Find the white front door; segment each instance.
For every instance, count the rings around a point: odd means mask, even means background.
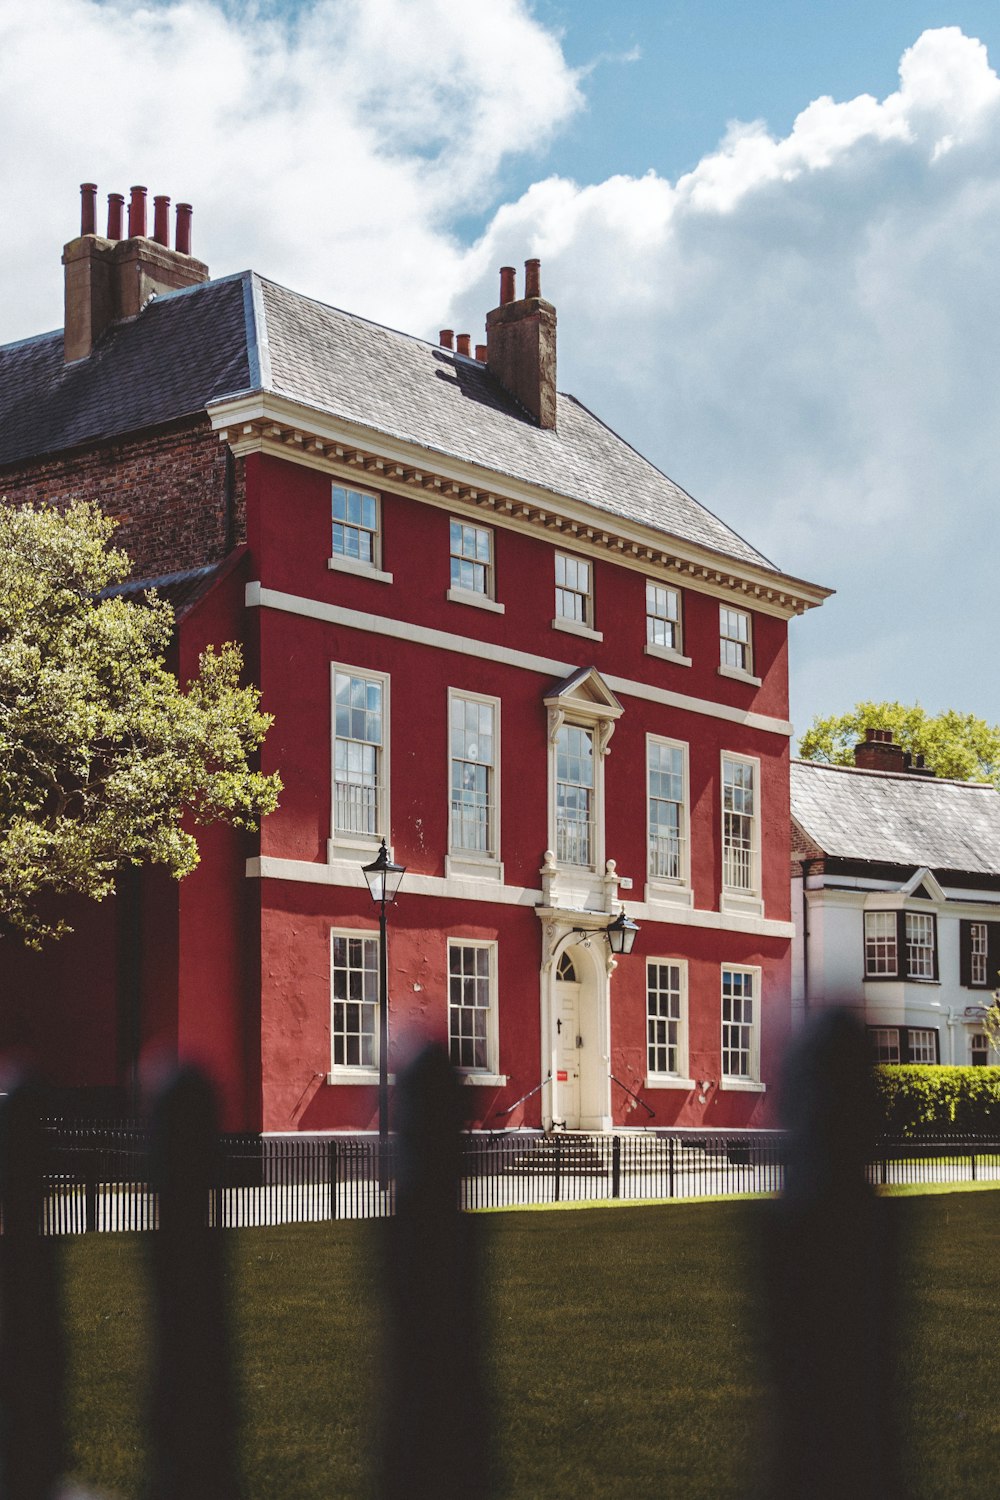
[[[579,1129],[581,1106],[581,1055],[583,1039],[580,1033],[580,1008],[581,984],[558,978],[555,985],[556,1001],[555,1027],[556,1089],[556,1119],[568,1129]]]

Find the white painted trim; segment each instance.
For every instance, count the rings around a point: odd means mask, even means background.
[[[723,883],[720,892],[720,910],[746,913],[762,917],[764,911],[762,883],[762,794],[761,765],[759,757],[741,754],[723,749],[720,753],[719,814],[719,848],[722,854]],[[725,765],[727,761],[733,764],[750,764],[753,768],[754,810],[752,816],[752,848],[751,852],[753,885],[750,889],[727,887],[724,882],[725,866]]]
[[[721,1091],[764,1093],[767,1087],[765,1083],[752,1080],[722,1078],[719,1082],[719,1087]]]
[[[692,659],[670,648],[647,642],[644,649],[646,655],[667,661],[679,666],[688,667],[692,666]]]
[[[727,678],[757,687],[762,686],[762,679],[752,674],[721,663],[717,668],[717,674],[722,677]]]
[[[478,879],[489,878],[503,880],[500,857],[501,813],[500,801],[501,789],[501,700],[497,697],[450,687],[447,691],[446,716],[447,736],[446,759],[446,782],[448,802],[448,854],[446,858],[446,877],[451,874],[447,861],[455,865],[479,865],[482,872],[468,873],[467,878]],[[489,854],[481,854],[458,847],[454,844],[452,825],[452,754],[451,750],[452,706],[455,701],[467,701],[491,707],[493,723],[493,758],[490,770],[490,799],[489,836],[491,848]]]
[[[693,1079],[677,1077],[670,1075],[647,1074],[645,1085],[646,1090],[663,1089],[682,1089],[689,1092],[694,1090],[697,1086],[697,1082]]]
[[[448,982],[447,1005],[447,1020],[449,1047],[451,1038],[451,953],[453,949],[470,948],[486,950],[490,955],[488,981],[489,1002],[487,1012],[486,1037],[487,1065],[485,1069],[465,1068],[454,1065],[465,1081],[483,1082],[498,1080],[499,1046],[499,939],[474,939],[449,936],[446,940],[446,974]]]
[[[604,638],[603,633],[585,624],[567,619],[556,617],[551,622],[551,628],[594,641],[602,642]]]
[[[720,966],[719,993],[720,1089],[735,1091],[764,1092],[766,1087],[760,1079],[761,1036],[763,1015],[763,985],[762,966],[724,962]],[[722,1010],[723,988],[723,975],[727,973],[751,974],[754,979],[752,998],[753,1005],[751,1031],[750,1065],[752,1076],[747,1078],[725,1075],[722,1071],[724,1047],[723,1040],[723,1029],[724,1023]]]
[[[669,586],[705,594],[784,619],[823,602],[834,590],[729,556],[602,508],[441,452],[266,390],[211,401],[206,408],[212,426],[239,456],[251,452],[269,453],[287,462],[317,469],[356,485],[358,469],[324,452],[324,445],[342,445],[377,454],[384,468],[377,470],[381,487],[454,512],[483,515],[473,504],[467,507],[451,493],[433,493],[400,472],[409,469],[497,496],[508,508],[489,512],[489,524],[501,525],[537,536],[539,526],[514,514],[518,502],[543,508],[578,529],[562,539],[584,555],[607,558],[609,550],[586,536],[609,537],[614,544],[613,561],[633,570],[662,577]],[[303,440],[288,444],[253,423],[287,428]],[[744,592],[742,596],[722,582],[731,578]],[[661,554],[670,561],[664,566],[648,553]],[[762,595],[747,599],[747,589],[759,588]],[[783,603],[775,595],[782,594],[791,602]]]
[[[691,889],[690,856],[691,852],[689,746],[687,742],[647,731],[645,749],[646,838],[646,895],[653,889],[661,901],[668,901],[672,898],[666,893],[673,890],[678,893],[677,900],[683,901],[686,893],[688,900],[693,900]],[[650,748],[653,743],[681,751],[682,765],[681,830],[681,876],[675,881],[649,873],[650,856],[649,839],[651,788]]]
[[[326,1084],[332,1086],[378,1086],[380,1076],[377,1069],[359,1068],[351,1070],[345,1068],[340,1071],[331,1071],[324,1076]],[[395,1075],[390,1075],[389,1082],[395,1083]],[[285,1134],[297,1134],[292,1132]]]
[[[505,605],[483,594],[458,588],[450,587],[446,592],[446,597],[448,601],[470,606],[503,615],[505,611]]]
[[[373,1051],[375,1062],[369,1065],[336,1064],[333,1057],[335,1034],[333,1022],[333,1010],[336,1003],[349,1003],[335,1001],[333,990],[334,965],[333,958],[333,944],[337,939],[358,940],[374,943],[377,953],[380,946],[380,935],[378,929],[331,926],[328,931],[329,1043],[329,1070],[326,1075],[327,1084],[367,1084],[379,1081],[380,1000],[376,1000],[374,1007]]]
[[[339,661],[330,661],[330,834],[328,844],[328,859],[350,858],[350,851],[377,850],[383,836],[390,844],[391,811],[390,786],[390,743],[391,739],[390,678],[388,673]],[[376,804],[376,832],[340,830],[336,827],[335,747],[336,739],[336,675],[338,671],[348,675],[379,680],[382,685],[382,742],[377,759]]]
[[[471,1086],[487,1086],[495,1088],[507,1087],[509,1080],[506,1075],[485,1072],[463,1071],[459,1069],[455,1069],[460,1084]]]
[[[540,673],[560,680],[579,669],[579,663],[570,663],[411,623],[263,587],[258,580],[246,584],[245,601],[247,608],[268,608],[361,631],[385,636]],[[654,702],[683,711],[691,712],[790,738],[795,729],[789,721],[712,702],[629,679],[605,675],[604,682],[617,693]]]
[[[435,898],[537,908],[543,900],[543,892],[538,889],[496,884],[480,879],[446,878],[415,873],[408,869],[403,895],[411,894]],[[629,913],[634,919],[768,937],[792,938],[795,930],[792,922],[731,914],[695,908],[672,907],[667,915],[661,905],[629,902]],[[290,860],[272,856],[249,858],[246,863],[246,877],[252,879],[269,879],[352,889],[367,889],[361,870],[361,860],[340,860],[329,863]],[[566,913],[579,925],[592,915],[606,918],[607,912],[593,913],[573,910]]]
[[[659,1087],[680,1087],[685,1083],[690,1064],[689,1019],[689,960],[673,955],[647,955],[645,973],[646,1065],[646,1082]],[[649,1025],[652,1018],[649,1011],[650,967],[655,966],[676,966],[679,972],[680,1008],[677,1052],[679,1071],[677,1075],[653,1073],[649,1071]]]
[[[362,577],[385,584],[393,584],[393,573],[383,571],[372,565],[353,558],[334,556],[327,558],[327,566],[329,570],[343,572]]]

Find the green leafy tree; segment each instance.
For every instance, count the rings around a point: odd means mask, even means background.
[[[948,709],[938,714],[929,714],[918,704],[861,701],[846,713],[825,718],[818,716],[800,740],[799,753],[802,758],[836,764],[854,764],[853,747],[864,738],[867,728],[890,729],[897,744],[909,752],[923,755],[927,766],[939,776],[963,780],[989,780],[1000,786],[1000,726],[992,726],[977,716]]]
[[[198,864],[198,846],[188,820],[251,828],[276,807],[281,780],[252,769],[250,761],[270,725],[255,688],[239,685],[243,659],[238,644],[203,653],[198,675],[183,688],[165,663],[174,620],[170,606],[150,593],[145,601],[101,594],[130,575],[127,554],[111,546],[114,524],[94,506],[76,502],[66,510],[0,505],[0,931],[19,934],[31,947],[70,929],[59,913],[60,899],[73,892],[100,900],[113,890],[117,874],[126,866],[158,862],[179,879]]]

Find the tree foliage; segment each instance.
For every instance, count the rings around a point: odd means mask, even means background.
[[[938,714],[928,714],[919,704],[861,701],[844,714],[816,718],[801,739],[798,752],[802,758],[837,764],[854,765],[853,750],[868,728],[891,729],[896,743],[914,754],[923,754],[927,766],[939,776],[963,780],[993,781],[1000,787],[1000,726],[992,726],[977,716],[948,709]]]
[[[50,507],[9,507],[0,502],[0,930],[19,933],[32,947],[69,929],[58,913],[59,900],[74,891],[99,900],[111,891],[122,867],[156,861],[180,879],[198,864],[197,842],[185,820],[251,828],[277,805],[280,780],[251,769],[250,761],[270,725],[256,688],[241,686],[242,654],[236,643],[203,653],[198,676],[182,688],[165,662],[173,627],[172,609],[152,594],[139,601],[101,593],[129,576],[128,557],[110,544],[114,524],[94,506],[78,502],[62,513]]]

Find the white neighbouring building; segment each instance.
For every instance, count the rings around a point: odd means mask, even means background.
[[[981,1020],[1000,975],[1000,792],[991,784],[940,779],[909,760],[888,731],[869,730],[867,740],[857,747],[855,768],[802,761],[791,762],[793,963],[792,1013],[799,1022],[822,1006],[844,1005],[856,1011],[870,1032],[875,1057],[882,1063],[989,1064],[998,1060],[989,1048]]]

